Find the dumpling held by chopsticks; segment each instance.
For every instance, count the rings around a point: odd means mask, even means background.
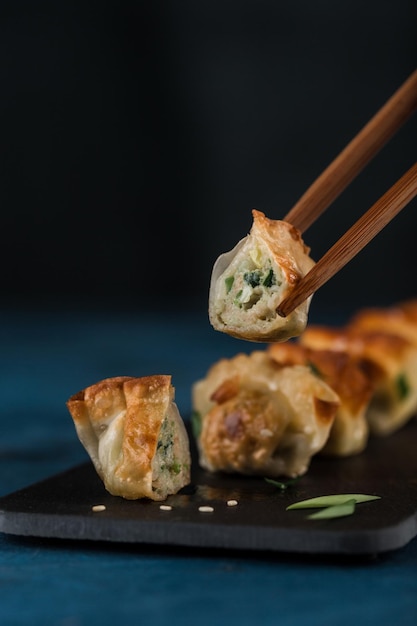
[[[286,317],[280,316],[277,311],[278,307],[299,281],[315,264],[309,254],[310,250],[303,242],[300,232],[288,222],[268,219],[261,211],[253,210],[253,223],[250,233],[236,245],[234,249],[220,256],[215,263],[212,274],[209,297],[209,319],[214,329],[238,338],[258,342],[279,342],[300,335],[306,327],[311,296]]]

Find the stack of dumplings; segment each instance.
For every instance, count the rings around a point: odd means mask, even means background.
[[[307,471],[314,455],[323,454],[345,458],[365,451],[370,436],[388,436],[402,427],[417,414],[417,300],[411,300],[386,308],[364,309],[353,315],[344,327],[309,325],[296,340],[270,344],[264,349],[222,360],[211,366],[204,378],[195,382],[192,391],[193,417],[200,464],[204,469],[214,472],[229,472],[277,477],[281,476],[294,477],[302,475]]]
[[[314,456],[319,454],[342,458],[365,452],[370,436],[390,436],[408,423],[417,413],[417,298],[386,308],[369,308],[360,310],[342,327],[310,325],[295,339],[267,344],[265,348],[218,360],[192,387],[193,430],[197,446],[199,466],[208,471],[264,476],[272,478],[301,476],[307,472]],[[191,457],[188,433],[175,402],[175,392],[170,375],[153,375],[141,377],[121,376],[101,380],[71,396],[66,403],[78,435],[106,489],[110,494],[132,500],[142,498],[160,501],[188,486],[191,479]]]

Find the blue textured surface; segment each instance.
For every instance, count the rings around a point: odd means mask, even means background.
[[[374,559],[326,559],[218,552],[210,553],[72,542],[55,542],[0,535],[0,623],[5,626],[22,624],[72,626],[99,624],[187,624],[295,625],[316,624],[349,625],[353,623],[414,626],[417,622],[417,540],[400,550]],[[102,378],[120,374],[139,375],[155,373],[172,373],[179,409],[185,417],[190,412],[190,386],[218,358],[254,348],[252,346],[213,332],[204,312],[175,318],[172,314],[154,316],[101,314],[9,312],[1,314],[0,394],[2,399],[0,451],[0,496],[66,469],[86,459],[65,406],[66,399],[80,389]]]

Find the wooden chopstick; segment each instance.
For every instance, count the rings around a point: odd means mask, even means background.
[[[417,109],[417,71],[416,69],[374,116],[313,183],[284,218],[304,233],[359,173],[365,166],[399,129]]]
[[[417,162],[342,236],[300,281],[288,297],[282,301],[276,312],[285,317],[307,298],[323,285],[356,255],[407,205],[417,194]]]

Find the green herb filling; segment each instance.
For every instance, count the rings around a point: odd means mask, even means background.
[[[309,361],[308,360],[308,365],[312,373],[316,376],[320,378],[323,378],[322,372],[320,370],[313,362]]]
[[[242,289],[238,291],[234,300],[234,304],[238,306],[242,306],[242,303],[240,301],[241,296],[242,296],[243,291]]]
[[[243,278],[245,282],[253,288],[259,285],[261,280],[261,271],[259,270],[253,270],[255,271],[245,272]]]
[[[268,288],[277,283],[276,278],[272,268],[270,268],[268,273],[264,279],[262,284],[266,287]]]
[[[234,281],[234,276],[230,276],[226,278],[225,279],[226,293],[229,293],[232,288]]]
[[[197,440],[200,436],[202,428],[202,418],[201,413],[195,410],[194,410],[191,415],[191,424],[193,435]]]
[[[402,400],[406,399],[409,395],[410,391],[411,391],[409,382],[405,374],[403,373],[402,373],[397,376],[396,382],[395,380],[398,397]]]

